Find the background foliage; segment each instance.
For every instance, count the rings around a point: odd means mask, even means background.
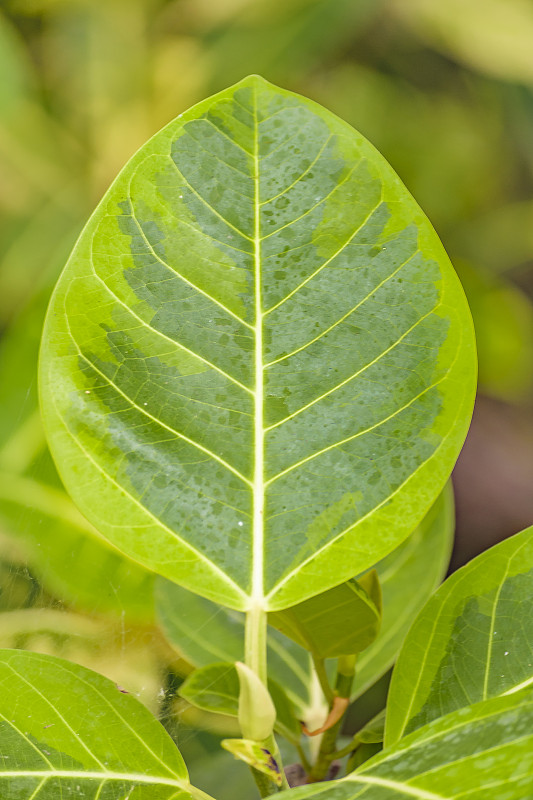
[[[136,0],[3,0],[0,13],[0,445],[0,608],[5,615],[1,645],[58,653],[108,674],[165,716],[176,703],[173,686],[189,669],[152,625],[151,576],[94,539],[94,532],[63,495],[45,446],[36,409],[35,367],[40,329],[48,294],[85,220],[120,167],[149,136],[191,104],[253,72],[321,103],[354,125],[381,150],[432,220],[462,279],[473,313],[479,347],[481,392],[472,430],[456,473],[459,537],[454,557],[455,566],[497,540],[528,525],[533,517],[533,427],[530,413],[533,396],[533,64],[533,4],[527,0],[447,0]],[[183,731],[179,740],[194,777],[216,734],[195,731],[194,736]],[[179,716],[179,725],[214,726],[189,708]]]

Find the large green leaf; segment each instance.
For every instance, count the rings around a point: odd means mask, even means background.
[[[385,742],[392,744],[405,734],[444,714],[480,700],[515,692],[533,682],[533,528],[529,528],[479,556],[450,577],[424,607],[407,636],[394,671],[389,696]]]
[[[195,797],[207,797],[189,785],[187,771],[179,752],[165,730],[135,698],[121,692],[114,683],[91,671],[61,659],[15,650],[1,650],[0,655],[0,738],[1,742],[0,783],[2,797],[16,800],[55,800],[59,797],[75,797],[89,800],[136,800],[190,800]]]
[[[279,795],[279,800],[300,800],[305,797],[320,800],[354,800],[360,797],[366,800],[459,800],[523,800],[530,797],[533,783],[533,704],[531,691],[526,689],[513,695],[484,701],[436,720],[375,757],[343,780],[293,790]]]
[[[290,606],[361,573],[397,546],[415,527],[443,487],[464,438],[473,404],[475,360],[471,320],[459,282],[430,224],[385,161],[361,135],[316,104],[251,77],[182,114],[146,144],[125,167],[89,221],[56,288],[45,326],[41,364],[42,403],[48,436],[65,483],[83,512],[114,544],[154,570],[217,602],[242,610],[258,604],[271,611]]]

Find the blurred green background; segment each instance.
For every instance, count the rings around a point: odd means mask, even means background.
[[[455,474],[459,534],[453,561],[455,567],[486,547],[533,522],[533,0],[101,0],[2,0],[0,11],[0,505],[1,563],[0,609],[12,615],[1,645],[26,644],[64,653],[70,630],[85,625],[73,657],[118,676],[136,659],[138,691],[152,706],[162,683],[161,663],[173,664],[173,657],[151,629],[150,576],[101,546],[62,493],[43,440],[36,404],[35,370],[40,328],[48,295],[83,224],[122,165],[149,136],[190,105],[255,71],[282,86],[313,98],[353,124],[385,155],[433,222],[463,282],[474,316],[480,359],[480,391],[473,426]],[[152,637],[152,654],[139,656],[144,635]],[[122,654],[122,672],[111,666],[113,647]],[[62,613],[63,639],[57,632],[57,621],[44,614]],[[111,577],[96,594],[94,577]],[[31,611],[33,617],[22,624],[19,610]]]

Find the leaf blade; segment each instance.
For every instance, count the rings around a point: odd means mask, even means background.
[[[395,551],[376,566],[383,591],[383,620],[380,634],[374,643],[359,655],[353,698],[358,697],[392,665],[408,630],[416,615],[439,584],[445,573],[451,551],[454,527],[453,499],[451,487],[446,488],[415,532]],[[223,608],[163,579],[156,581],[156,610],[159,622],[168,641],[189,661],[197,667],[206,666],[214,662],[243,660],[244,652],[244,615]],[[269,674],[284,687],[302,717],[305,721],[317,695],[309,656],[303,649],[269,627],[267,639]],[[326,708],[316,715],[321,721],[327,712]],[[412,590],[413,584],[419,588],[416,594]]]
[[[0,783],[6,782],[9,792],[14,788],[19,798],[29,798],[45,787],[47,796],[72,791],[87,793],[107,784],[111,786],[110,796],[119,798],[141,786],[145,797],[161,799],[174,797],[189,800],[197,791],[189,785],[187,771],[179,752],[168,735],[147,710],[132,697],[119,691],[112,682],[89,670],[54,657],[19,651],[1,650],[0,655],[0,670],[3,685],[9,687],[0,700],[3,749]]]
[[[383,617],[381,631],[376,641],[358,657],[355,685],[356,697],[361,694],[392,666],[414,619],[445,576],[452,549],[455,523],[452,487],[450,483],[444,490],[419,526],[407,540],[376,566],[380,579],[383,595]],[[417,592],[411,591],[416,584]]]
[[[377,603],[369,595],[358,581],[352,580],[306,600],[301,603],[278,612],[272,612],[269,616],[269,623],[319,659],[355,654],[365,650],[377,637],[381,622],[381,596],[376,574],[367,573],[366,580],[369,590],[374,592]]]
[[[243,611],[256,602],[276,611],[321,592],[368,568],[406,538],[443,486],[464,437],[473,399],[474,359],[471,323],[460,286],[430,225],[385,162],[359,134],[320,107],[253,76],[186,112],[143,147],[125,168],[89,222],[58,285],[46,324],[41,363],[41,392],[48,435],[70,491],[99,530],[138,561],[214,601]],[[357,419],[345,409],[357,405]],[[306,313],[312,304],[316,320]]]
[[[216,663],[196,670],[187,677],[179,689],[179,695],[193,705],[204,710],[237,717],[239,710],[239,700],[240,686],[237,671],[234,664],[228,663]],[[276,680],[269,679],[268,688],[277,712],[275,729],[291,742],[299,742],[301,735],[301,727],[297,719],[294,708],[284,689]]]
[[[532,722],[533,710],[531,691],[526,690],[513,696],[496,698],[481,702],[438,719],[411,734],[392,747],[387,748],[346,778],[328,784],[328,788],[312,787],[292,790],[286,797],[324,799],[333,795],[340,800],[352,800],[364,796],[365,800],[398,800],[402,798],[417,798],[421,800],[454,800],[459,797],[471,800],[491,796],[497,786],[505,787],[505,795],[508,800],[520,800],[527,795],[533,774]]]

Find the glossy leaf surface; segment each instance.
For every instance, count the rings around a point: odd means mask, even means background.
[[[375,639],[378,634],[381,622],[381,597],[378,582],[373,580],[370,573],[369,589],[375,588],[376,603],[365,590],[362,585],[353,579],[290,608],[269,615],[269,623],[275,627],[318,659],[322,659],[358,653],[367,648]]]
[[[473,402],[475,359],[471,321],[459,282],[430,224],[382,157],[357,132],[318,105],[252,77],[190,109],[149,141],[125,167],[89,221],[56,288],[45,326],[41,364],[41,394],[48,437],[67,486],[85,514],[105,536],[140,562],[212,600],[243,611],[253,602],[273,611],[290,606],[364,571],[399,544],[416,525],[444,485],[465,435]]]
[[[0,702],[2,754],[0,761],[0,784],[2,797],[24,800],[55,800],[59,797],[98,798],[102,800],[122,800],[126,797],[150,800],[191,800],[198,792],[189,785],[187,771],[177,748],[159,723],[135,698],[121,692],[112,682],[89,670],[56,658],[20,651],[1,650],[0,655]]]
[[[180,687],[179,694],[190,703],[204,710],[238,717],[240,683],[235,666],[230,663],[218,663],[198,669],[188,677]],[[301,733],[301,727],[298,721],[293,707],[283,688],[273,680],[269,679],[268,688],[277,712],[275,729],[291,741],[299,741]]]
[[[395,668],[389,694],[386,741],[389,745],[407,733],[444,714],[480,700],[515,692],[533,683],[533,528],[529,528],[485,552],[451,576],[428,602],[409,631]]]
[[[279,795],[279,800],[310,798],[317,800],[395,800],[496,800],[523,800],[529,796],[533,782],[533,704],[530,689],[512,695],[481,702],[471,707],[462,709],[433,722],[378,755],[343,780],[297,789]]]

